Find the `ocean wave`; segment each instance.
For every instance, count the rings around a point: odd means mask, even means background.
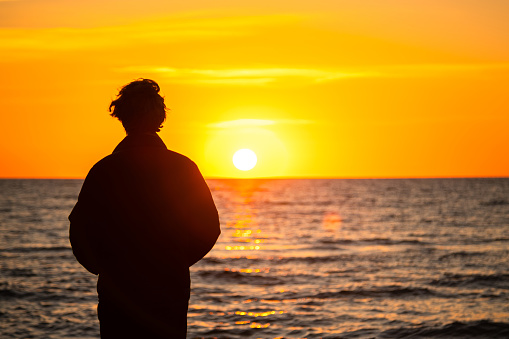
[[[483,252],[475,252],[461,251],[457,251],[459,252],[454,252],[445,254],[439,257],[438,260],[442,260],[446,259],[459,257],[460,258],[470,257],[477,256],[483,256],[486,254]]]
[[[33,247],[24,247],[4,248],[0,248],[0,253],[4,252],[7,253],[20,253],[41,252],[54,252],[71,251],[71,247],[63,246],[35,246]]]
[[[392,286],[383,286],[378,288],[364,289],[361,288],[357,289],[320,292],[313,294],[303,294],[299,293],[287,294],[283,294],[280,298],[281,300],[288,299],[330,299],[353,298],[360,297],[367,298],[365,297],[378,298],[396,298],[419,297],[448,297],[448,296],[431,290],[427,288]]]
[[[204,287],[206,286],[193,286],[191,293],[202,295],[209,294],[219,294],[221,293],[226,294],[230,293],[230,291],[225,289],[219,288],[221,287],[210,286]]]
[[[0,288],[0,300],[4,300],[17,299],[31,297],[35,294],[32,292],[25,292],[19,291],[6,287],[4,288]]]
[[[496,242],[505,242],[509,241],[509,238],[505,237],[499,237],[501,238],[485,239],[470,239],[467,241],[465,241],[465,243],[470,244],[480,244]]]
[[[284,264],[298,262],[302,262],[310,264],[326,263],[333,262],[339,262],[343,260],[348,260],[352,256],[348,255],[333,255],[331,256],[325,256],[303,257],[287,257],[277,258],[278,264]]]
[[[198,275],[203,278],[211,278],[215,280],[223,281],[229,283],[241,284],[258,285],[276,285],[281,284],[284,282],[278,278],[274,277],[256,274],[245,274],[240,272],[234,271],[228,271],[224,270],[218,271],[212,270],[214,271],[204,271],[198,272]]]
[[[296,263],[301,262],[310,264],[319,263],[323,263],[343,261],[351,260],[353,255],[344,253],[346,254],[333,255],[313,256],[280,256],[254,257],[224,257],[226,258],[218,257],[206,257],[193,267],[204,267],[208,265],[215,266],[223,265],[230,266],[272,266],[276,260],[278,265]]]
[[[480,202],[480,205],[483,206],[496,206],[505,205],[509,205],[509,201],[508,201],[504,199],[491,199],[491,200]]]
[[[492,338],[496,339],[501,338],[509,338],[509,324],[501,322],[493,322],[489,320],[480,320],[482,321],[466,322],[455,322],[438,327],[431,327],[427,326],[407,328],[408,327],[386,330],[379,335],[379,338]]]
[[[3,285],[0,289],[0,300],[26,299],[32,302],[47,301],[63,302],[68,301],[76,301],[76,299],[73,295],[69,293],[69,289],[65,290],[63,289],[57,292],[54,292],[54,287],[36,288],[30,291],[17,289],[18,288],[10,286],[7,284],[1,284]]]
[[[439,279],[433,280],[430,283],[430,285],[445,287],[467,287],[476,288],[483,287],[481,288],[492,287],[502,289],[509,289],[509,274],[499,274],[487,275],[477,274],[469,275],[453,274],[449,274],[451,275],[446,275]]]
[[[14,268],[8,269],[10,268],[6,268],[2,270],[4,271],[2,272],[6,275],[4,276],[19,277],[32,277],[37,275],[32,271],[34,270],[23,268]]]
[[[328,200],[319,201],[311,200],[305,201],[307,200],[301,201],[267,201],[264,203],[268,205],[279,206],[328,206],[334,204],[334,201]]]
[[[250,328],[246,329],[236,328],[234,329],[229,329],[227,332],[229,338],[251,338],[260,333],[255,329]],[[204,331],[199,334],[204,338],[226,338],[224,335],[225,331],[221,329],[217,328],[216,329],[212,329]]]
[[[221,258],[216,257],[212,257],[208,256],[209,257],[204,257],[201,261],[203,265],[203,263],[212,264],[220,264],[226,260]]]
[[[313,298],[318,298],[325,299],[344,296],[351,296],[358,297],[356,296],[369,297],[390,297],[388,298],[403,297],[413,296],[422,297],[435,296],[438,294],[426,288],[416,288],[393,286],[387,286],[374,289],[364,289],[344,290],[336,292],[324,292],[316,294]]]
[[[361,244],[365,244],[388,245],[426,245],[429,243],[414,239],[402,239],[397,240],[386,238],[365,238],[356,240],[346,239],[335,239],[325,238],[319,240],[320,243],[329,245],[332,244],[340,245]]]

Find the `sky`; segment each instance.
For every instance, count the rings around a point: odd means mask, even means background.
[[[122,86],[140,77],[158,81],[170,111],[160,135],[168,147],[195,160],[205,177],[242,177],[381,178],[405,177],[509,177],[509,1],[499,0],[319,0],[312,1],[262,0],[253,1],[219,0],[158,1],[106,0],[0,0],[0,178],[83,178],[94,163],[110,153],[125,135],[120,123],[109,116],[108,107]],[[257,165],[250,171],[241,171],[232,164],[233,153],[247,147],[257,154]]]

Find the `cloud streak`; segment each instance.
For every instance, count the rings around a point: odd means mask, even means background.
[[[384,66],[365,68],[358,70],[343,71],[302,68],[244,68],[222,69],[192,69],[161,67],[127,67],[116,69],[117,72],[156,75],[174,83],[225,85],[266,85],[281,82],[294,83],[319,83],[352,78],[364,78],[433,77],[458,74],[468,74],[474,72],[481,72],[497,70],[509,70],[509,63],[496,63],[492,64],[428,64],[406,65]]]
[[[375,76],[375,74],[371,74],[364,72],[344,72],[313,69],[285,68],[249,68],[227,69],[182,69],[163,67],[126,67],[117,69],[118,72],[153,74],[164,77],[168,80],[179,83],[211,84],[222,85],[264,85],[286,80],[298,80],[306,82],[321,82],[349,78]]]
[[[461,73],[465,74],[479,72],[500,70],[505,71],[509,70],[509,63],[481,63],[477,64],[426,64],[404,65],[387,66],[378,68],[380,76],[393,77],[411,77],[434,76],[461,74]]]
[[[278,124],[297,125],[310,124],[314,123],[310,120],[296,119],[280,119],[276,120],[254,119],[239,119],[235,120],[225,121],[209,124],[208,127],[213,128],[224,129],[246,127],[261,127],[274,125]]]
[[[210,13],[202,13],[196,12],[165,17],[160,19],[156,19],[116,26],[79,28],[73,27],[33,28],[0,28],[0,51],[5,52],[19,50],[37,51],[44,50],[54,51],[69,50],[78,50],[119,46],[142,46],[147,44],[165,44],[196,39],[200,40],[217,39],[228,37],[238,37],[247,36],[262,28],[273,27],[303,20],[303,16],[290,15],[216,16]]]

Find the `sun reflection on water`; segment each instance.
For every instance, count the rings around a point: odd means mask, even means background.
[[[231,219],[227,222],[225,227],[228,231],[226,233],[224,249],[227,251],[258,251],[262,249],[261,244],[265,237],[262,230],[258,227],[257,218],[257,210],[253,204],[253,195],[260,190],[260,186],[263,184],[264,180],[233,180],[228,182],[230,195],[230,201],[234,208],[234,214]],[[246,243],[246,245],[239,245],[234,243]]]
[[[334,233],[335,232],[340,229],[342,221],[342,219],[338,212],[332,211],[330,211],[325,213],[323,218],[322,225],[324,229],[328,232]]]
[[[266,328],[270,326],[270,323],[262,324],[254,322],[249,326],[252,328]]]
[[[225,246],[225,249],[228,250],[242,250],[240,251],[247,250],[259,250],[260,248],[260,246]]]
[[[256,195],[263,191],[262,187],[265,182],[264,180],[229,180],[227,184],[229,207],[228,219],[223,228],[223,234],[221,239],[223,252],[222,257],[230,259],[234,258],[239,260],[237,265],[227,265],[221,269],[226,273],[234,273],[231,278],[247,282],[254,278],[269,276],[272,267],[252,267],[254,263],[262,257],[270,260],[274,258],[272,255],[266,256],[260,252],[270,252],[274,246],[274,234],[267,233],[267,225],[259,223],[259,212],[255,205]],[[242,300],[235,300],[232,304],[252,306],[251,309],[235,309],[227,313],[228,316],[233,316],[237,318],[232,320],[232,325],[254,329],[261,329],[270,327],[277,317],[287,312],[276,307],[281,304],[276,304],[253,297]],[[268,320],[267,322],[253,321],[262,318]],[[257,252],[257,255],[249,254]]]
[[[271,268],[255,269],[234,269],[226,268],[223,270],[233,272],[251,273],[258,273],[262,272],[265,273],[269,273],[270,269]]]

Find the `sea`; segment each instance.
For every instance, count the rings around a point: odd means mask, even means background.
[[[509,178],[470,178],[460,179],[218,179],[207,180],[220,214],[222,233],[213,250],[191,269],[192,291],[188,313],[188,338],[509,338]],[[87,272],[73,257],[68,238],[68,217],[82,185],[82,180],[14,180],[0,180],[0,338],[99,338],[96,286],[97,277]]]

